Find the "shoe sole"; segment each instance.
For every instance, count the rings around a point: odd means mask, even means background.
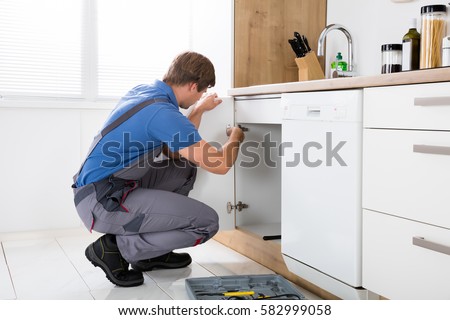
[[[132,265],[132,268],[137,271],[145,272],[147,271],[151,271],[155,269],[175,269],[182,268],[186,267],[192,263],[192,258],[189,258],[189,260],[184,261],[177,263],[175,263],[155,262],[148,266],[144,267],[140,267],[136,265]]]
[[[118,286],[125,287],[132,287],[141,285],[144,281],[144,278],[132,281],[123,281],[116,278],[114,276],[111,271],[108,267],[96,254],[93,247],[93,243],[86,248],[85,253],[86,258],[96,267],[100,267],[105,273],[108,280],[114,284]]]

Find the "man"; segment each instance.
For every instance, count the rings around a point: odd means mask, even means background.
[[[212,173],[223,174],[227,173],[236,160],[240,144],[244,137],[241,129],[235,126],[227,131],[228,141],[219,149],[214,148],[201,138],[198,129],[204,112],[214,109],[222,102],[215,94],[205,95],[208,88],[215,85],[215,74],[213,65],[206,57],[194,52],[185,52],[176,57],[161,81],[157,80],[151,85],[139,85],[127,93],[112,112],[94,141],[87,157],[74,179],[75,204],[80,217],[87,228],[105,234],[86,248],[85,255],[93,265],[101,268],[112,283],[126,287],[141,285],[144,280],[142,272],[158,268],[182,268],[192,263],[188,253],[173,253],[174,249],[194,246],[210,239],[218,231],[218,215],[212,208],[187,196],[194,183],[198,166]],[[187,118],[179,111],[179,107],[186,109],[195,104]]]

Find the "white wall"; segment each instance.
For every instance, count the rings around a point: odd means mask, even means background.
[[[216,86],[211,90],[216,92],[221,96],[227,95],[227,90],[232,87],[233,79],[233,27],[233,16],[234,18],[233,7],[234,0],[214,0],[214,2],[206,0],[195,0],[193,10],[194,18],[194,29],[193,50],[203,54],[209,58],[215,66],[216,78]],[[215,12],[211,13],[212,4]]]
[[[395,3],[390,0],[328,0],[327,5],[327,24],[336,23],[342,24],[348,29],[352,36],[354,43],[354,64],[358,75],[375,75],[381,73],[381,45],[389,43],[401,43],[403,35],[408,31],[411,18],[417,18],[419,33],[420,31],[420,7],[432,4],[448,4],[449,1],[435,0],[415,0],[405,3]],[[345,60],[347,61],[347,47],[345,35],[338,31],[333,31],[328,34],[327,41],[327,69],[331,60],[338,51],[342,52]]]

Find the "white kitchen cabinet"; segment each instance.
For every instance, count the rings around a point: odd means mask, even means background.
[[[236,123],[245,123],[268,124],[281,124],[282,118],[282,111],[280,102],[281,94],[273,94],[271,95],[248,96],[240,97],[236,97],[235,106],[235,111]]]
[[[391,299],[450,299],[448,268],[450,264],[450,202],[448,185],[450,161],[450,83],[430,84],[364,89],[363,181],[363,286],[376,293]]]
[[[364,286],[372,291],[391,299],[446,299],[450,299],[450,272],[450,229],[438,227],[369,210],[364,210],[363,228],[364,232],[363,243],[364,252],[363,259],[363,267]]]
[[[365,128],[379,128],[433,130],[449,130],[450,124],[450,82],[442,82],[444,83],[421,84],[374,88],[364,89],[364,112],[363,119]]]
[[[364,191],[363,196],[364,206],[373,210],[434,225],[450,228],[450,190],[449,186],[450,176],[450,131],[438,131],[398,130],[388,129],[386,130],[365,130],[364,134],[365,150],[364,175]],[[449,155],[433,153],[433,147],[437,147],[436,152],[441,148],[448,151]]]

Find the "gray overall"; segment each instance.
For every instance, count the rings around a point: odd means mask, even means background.
[[[75,206],[80,217],[86,227],[90,230],[116,235],[117,243],[122,256],[130,263],[163,255],[173,250],[197,245],[210,239],[218,230],[218,215],[213,209],[203,203],[188,197],[189,192],[193,187],[196,176],[197,168],[188,161],[169,159],[159,161],[154,159],[161,154],[161,148],[156,148],[143,156],[133,163],[106,179],[77,188],[73,184]],[[88,152],[88,156],[103,137],[139,111],[153,103],[167,101],[159,99],[152,99],[135,106],[104,129],[96,136]],[[76,180],[84,164],[74,178]]]

